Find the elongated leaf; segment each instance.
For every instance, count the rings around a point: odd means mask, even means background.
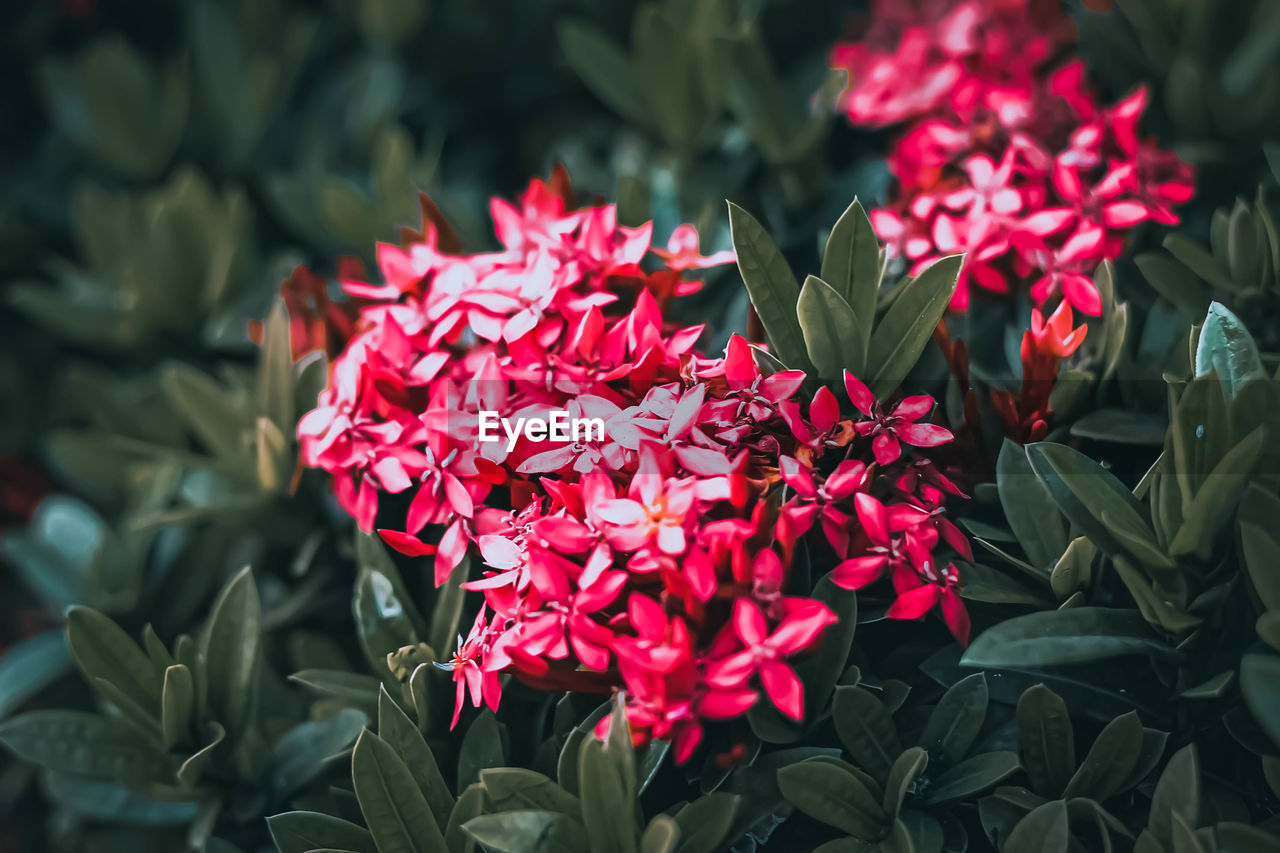
[[[998,751],[975,755],[960,762],[941,774],[934,782],[929,801],[936,803],[968,798],[990,789],[1020,769],[1020,764],[1016,753],[1009,751]]]
[[[556,811],[580,821],[582,808],[579,799],[566,791],[546,776],[535,771],[512,767],[484,769],[480,773],[480,781],[494,810],[503,811],[520,809]]]
[[[486,849],[501,853],[593,853],[595,848],[589,845],[587,836],[581,825],[560,813],[534,810],[518,810],[494,814],[488,814],[472,818],[462,825],[462,830]]]
[[[919,744],[932,754],[942,753],[949,762],[957,762],[965,756],[980,730],[985,719],[989,696],[984,673],[976,673],[959,681],[948,689],[931,714],[920,736]]]
[[[235,740],[249,722],[256,699],[256,684],[261,632],[261,614],[259,598],[251,571],[247,566],[235,575],[222,590],[214,604],[203,640],[202,650],[208,673],[208,701],[219,721],[226,727],[228,736]]]
[[[120,720],[77,711],[52,710],[27,712],[0,723],[0,741],[19,758],[53,770],[129,785],[142,785],[165,781],[168,763],[158,749],[143,741],[132,726]]]
[[[859,319],[848,303],[823,280],[811,275],[806,278],[801,289],[797,305],[797,313],[808,355],[822,379],[836,379],[844,368],[857,375],[862,373],[865,345]]]
[[[1066,787],[1075,770],[1074,732],[1065,702],[1049,688],[1041,684],[1027,689],[1019,699],[1016,713],[1020,761],[1030,778],[1033,790],[1044,797],[1057,798]]]
[[[677,845],[680,839],[680,828],[674,819],[666,815],[657,815],[647,826],[640,840],[639,848],[641,853],[675,853]]]
[[[791,367],[808,370],[813,367],[807,356],[803,333],[796,315],[796,308],[800,294],[800,287],[788,264],[771,237],[755,218],[730,201],[728,207],[733,246],[737,255],[737,264],[752,303],[765,329],[774,351],[781,361]]]
[[[629,777],[624,770],[607,752],[605,744],[589,735],[581,745],[579,755],[579,795],[582,801],[582,820],[590,839],[593,853],[635,853],[637,832],[634,816],[635,788],[634,769]],[[629,737],[624,724],[622,736]],[[611,738],[619,733],[610,731]]]
[[[868,772],[880,782],[886,779],[895,760],[902,750],[897,730],[889,713],[879,699],[861,687],[837,687],[833,704],[833,721],[840,741],[853,758],[855,764]]]
[[[834,765],[815,761],[804,761],[782,768],[778,773],[778,783],[786,800],[798,809],[813,818],[843,831],[861,840],[874,841],[884,837],[890,826],[890,820],[877,798],[856,776]]]
[[[460,749],[458,763],[458,789],[462,790],[479,779],[479,771],[491,767],[503,766],[505,762],[505,753],[502,729],[492,711],[485,708],[476,718],[464,735]]]
[[[1149,656],[1168,661],[1177,661],[1181,654],[1154,635],[1143,618],[1135,611],[1085,606],[1021,616],[998,623],[977,637],[961,658],[961,665],[986,668],[1032,669],[1059,664],[1087,662],[1130,654]]]
[[[195,701],[194,684],[190,670],[184,665],[178,664],[165,669],[161,710],[161,727],[164,746],[169,749],[186,738],[191,726]]]
[[[1101,802],[1118,792],[1122,784],[1132,772],[1139,759],[1142,747],[1142,726],[1137,713],[1131,711],[1112,720],[1099,735],[1063,793],[1065,799],[1084,797]]]
[[[1010,527],[1034,567],[1043,569],[1051,565],[1061,556],[1067,545],[1067,532],[1065,523],[1055,501],[1045,486],[1036,476],[1021,447],[1006,438],[1003,443],[997,461],[996,471],[998,495]]]
[[[1256,343],[1246,327],[1229,309],[1217,302],[1212,302],[1209,307],[1202,326],[1195,356],[1196,376],[1204,376],[1213,371],[1226,385],[1229,400],[1233,398],[1247,380],[1265,376]]]
[[[351,708],[342,708],[326,719],[301,722],[282,735],[274,746],[271,779],[272,789],[281,796],[287,796],[308,783],[323,771],[328,761],[350,747],[368,722],[368,718],[362,711]]]
[[[954,292],[963,260],[963,256],[955,255],[940,259],[916,277],[906,282],[872,335],[869,344],[867,365],[868,385],[877,398],[885,399],[893,393],[919,358],[949,303]]]
[[[829,284],[852,308],[859,321],[861,335],[860,340],[865,343],[871,336],[880,282],[879,242],[868,216],[856,197],[834,225],[826,242],[821,265],[821,279]]]
[[[440,853],[444,848],[444,839],[427,803],[405,763],[388,744],[366,730],[360,735],[352,754],[352,780],[357,798],[379,853]]]
[[[476,783],[464,789],[458,797],[456,805],[450,817],[445,833],[446,845],[449,853],[471,853],[476,847],[475,842],[463,828],[468,821],[484,813],[486,806],[486,795],[483,785]]]
[[[441,773],[434,756],[418,728],[405,714],[381,685],[378,700],[378,736],[389,745],[406,763],[442,831],[447,825],[455,802]]]
[[[1148,830],[1168,849],[1175,849],[1173,842],[1175,817],[1194,827],[1198,825],[1201,800],[1198,757],[1194,745],[1182,748],[1172,756],[1157,782],[1152,796],[1148,826]]]
[[[429,645],[440,654],[445,654],[454,647],[466,593],[461,585],[468,580],[470,569],[470,557],[465,557],[451,573],[445,583],[437,589],[437,599],[431,615]]]
[[[158,711],[161,697],[161,678],[142,649],[106,615],[87,607],[73,607],[67,613],[67,643],[77,666],[89,681],[100,678],[116,685],[123,694],[142,708],[153,713]]]
[[[741,806],[741,799],[733,794],[718,792],[700,797],[682,808],[675,816],[675,821],[679,828],[680,838],[676,853],[713,853],[722,848]]]
[[[1275,744],[1280,745],[1280,657],[1272,654],[1246,654],[1242,660],[1240,671],[1240,687],[1246,704],[1254,718]]]
[[[924,769],[928,762],[928,753],[921,747],[913,747],[904,751],[894,763],[884,787],[883,808],[891,819],[896,819],[901,811],[907,793],[914,788],[916,778]]]
[[[379,853],[373,839],[367,829],[330,815],[309,811],[291,811],[266,818],[269,831],[280,853],[305,853],[318,849],[342,849],[362,853]]]

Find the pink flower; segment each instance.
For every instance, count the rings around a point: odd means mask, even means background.
[[[931,411],[934,405],[933,399],[926,395],[907,397],[886,413],[867,386],[846,370],[844,376],[845,388],[851,402],[868,420],[854,423],[854,430],[860,437],[873,436],[872,444],[876,462],[885,465],[897,460],[901,454],[900,442],[919,447],[934,447],[952,440],[953,435],[945,428],[931,424],[917,422]]]

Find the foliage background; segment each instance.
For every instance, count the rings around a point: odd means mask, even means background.
[[[369,672],[351,600],[375,557],[353,548],[350,522],[335,509],[322,479],[307,473],[290,496],[292,423],[314,398],[319,365],[294,376],[279,346],[259,352],[244,330],[270,313],[279,282],[301,261],[329,275],[342,255],[364,255],[418,221],[415,188],[430,193],[474,251],[491,244],[485,205],[562,161],[579,187],[617,200],[625,220],[654,219],[660,241],[680,221],[698,224],[707,250],[729,246],[724,198],[756,213],[798,269],[812,268],[827,231],[855,194],[869,205],[885,197],[884,138],[851,130],[821,108],[828,49],[859,5],[825,0],[701,0],[660,4],[679,25],[658,48],[637,43],[635,80],[618,82],[596,33],[629,50],[653,3],[490,0],[486,2],[242,0],[23,0],[3,7],[0,236],[0,538],[0,644],[22,652],[0,660],[0,715],[26,707],[95,708],[95,695],[73,669],[60,624],[68,607],[85,604],[108,614],[136,639],[148,623],[166,644],[200,629],[219,589],[251,563],[263,610],[262,729],[274,738],[306,718],[329,719],[312,692],[284,678],[302,670]],[[1147,128],[1202,169],[1182,230],[1198,244],[1209,240],[1214,211],[1270,180],[1264,150],[1280,123],[1280,86],[1272,73],[1280,37],[1267,2],[1131,0],[1108,12],[1073,7],[1086,59],[1113,99],[1141,80],[1156,90]],[[138,799],[119,788],[48,777],[6,754],[0,761],[0,850],[244,849],[272,849],[262,817],[284,810],[286,798],[241,766],[220,770],[216,809]],[[1132,304],[1146,343],[1132,343],[1135,381],[1109,393],[1123,420],[1097,419],[1076,438],[1132,485],[1157,455],[1167,421],[1160,367],[1184,362],[1193,312],[1126,259],[1117,266],[1117,291]],[[1226,742],[1237,766],[1214,771],[1244,784],[1256,818],[1274,808],[1254,755],[1239,752],[1238,741],[1275,753],[1236,699],[1220,709],[1238,730],[1209,722],[1196,739],[1209,749]],[[712,321],[712,350],[747,324],[748,302],[735,271],[722,272],[684,310]],[[1003,355],[1007,331],[1026,322],[1009,306],[975,318],[965,337]],[[1272,287],[1247,320],[1265,355],[1280,341]],[[430,588],[429,573],[403,565],[409,597],[428,615],[454,606]],[[539,761],[535,729],[509,731],[505,761],[525,767]],[[885,628],[859,652],[877,663],[908,635]],[[466,744],[435,727],[432,745],[453,770]],[[957,680],[945,653],[925,668],[934,689]],[[540,707],[537,695],[511,696],[504,722]],[[1130,255],[1157,249],[1164,234],[1157,229],[1139,233]],[[899,647],[897,665],[914,670],[920,648]],[[944,390],[941,359],[922,368]],[[319,752],[314,775],[335,774]],[[1119,430],[1155,439],[1116,442]],[[1087,686],[1068,703],[1095,701]]]

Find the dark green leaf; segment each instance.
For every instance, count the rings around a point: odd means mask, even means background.
[[[449,853],[471,853],[476,844],[463,828],[468,821],[483,814],[486,806],[486,796],[483,786],[479,783],[475,783],[464,790],[459,796],[446,828],[444,836]]]
[[[162,680],[148,657],[132,639],[108,617],[98,611],[83,607],[72,607],[67,614],[67,636],[68,646],[77,666],[89,681],[100,678],[112,683],[129,699],[145,710],[154,713],[160,706]]]
[[[865,346],[860,319],[846,301],[823,280],[811,275],[804,280],[797,303],[797,314],[809,359],[815,366],[819,377],[830,380],[840,378],[842,370],[848,370],[856,375],[862,372]]]
[[[1070,837],[1066,804],[1059,799],[1037,807],[1019,821],[1001,848],[1002,853],[1068,853]]]
[[[1193,827],[1198,825],[1200,806],[1200,790],[1198,761],[1194,746],[1187,746],[1173,754],[1157,782],[1152,797],[1148,828],[1155,838],[1168,848],[1173,847],[1174,823],[1175,815]]]
[[[525,810],[542,810],[559,812],[580,821],[582,817],[580,800],[542,774],[521,768],[504,767],[484,769],[480,773],[480,781],[494,811]]]
[[[919,358],[947,307],[955,290],[964,256],[956,255],[942,258],[914,278],[899,286],[900,291],[885,315],[877,325],[870,339],[867,364],[868,386],[879,399],[885,399],[893,393]]]
[[[367,830],[357,825],[326,814],[308,811],[293,811],[267,817],[267,826],[280,853],[305,853],[317,849],[342,849],[362,853],[379,853],[373,838]]]
[[[168,764],[160,751],[141,739],[132,726],[120,720],[77,711],[50,710],[27,712],[0,723],[0,741],[19,758],[56,771],[137,786],[165,781]]]
[[[6,717],[35,695],[70,671],[73,663],[64,634],[61,630],[51,630],[14,644],[0,658],[0,719]]]
[[[444,848],[443,835],[411,773],[392,747],[366,730],[360,735],[352,754],[352,780],[357,798],[379,853],[440,853]]]
[[[853,310],[860,324],[860,341],[867,343],[872,332],[881,276],[878,238],[861,203],[855,198],[834,225],[827,240],[822,259],[821,278],[835,289]]]
[[[222,590],[214,604],[203,639],[202,650],[208,673],[208,702],[218,720],[222,723],[233,740],[239,737],[253,712],[259,656],[261,621],[260,603],[251,570],[247,567],[235,575]]]
[[[770,340],[774,352],[782,362],[792,367],[808,370],[812,367],[807,357],[803,333],[795,312],[801,289],[785,259],[772,239],[758,221],[743,209],[730,202],[728,206],[733,246],[737,254],[737,264],[750,298]]]
[[[885,838],[892,823],[875,796],[855,775],[831,764],[815,761],[803,761],[783,768],[778,773],[778,783],[786,800],[798,809],[813,818],[843,831],[861,840],[874,841]]]
[[[496,718],[490,710],[484,709],[476,718],[463,737],[459,752],[457,789],[462,790],[479,779],[479,772],[486,768],[502,766],[505,762],[505,754],[502,731]]]
[[[1213,302],[1209,307],[1202,326],[1195,356],[1196,376],[1204,376],[1213,371],[1226,385],[1229,399],[1233,398],[1247,380],[1265,376],[1256,343],[1246,327],[1232,312],[1218,302]]]
[[[957,762],[965,756],[981,728],[985,719],[988,701],[988,690],[984,673],[976,673],[961,680],[949,688],[932,712],[920,736],[919,744],[932,754],[941,753],[948,762]]]
[[[1009,525],[1034,567],[1044,568],[1052,564],[1063,552],[1067,545],[1066,525],[1051,494],[1036,476],[1021,447],[1005,438],[997,460],[996,475],[999,498]]]
[[[523,810],[476,816],[462,825],[462,830],[484,847],[497,853],[587,853],[594,850],[581,826],[563,815],[555,812]]]
[[[378,701],[378,736],[390,746],[406,763],[440,827],[446,827],[455,802],[444,780],[433,754],[416,725],[409,719],[384,688],[380,686]]]
[[[658,815],[650,821],[641,837],[639,847],[640,853],[675,853],[681,835],[678,823],[672,818],[666,815]]]
[[[975,755],[954,765],[935,779],[929,795],[930,804],[968,798],[991,788],[1020,769],[1020,764],[1016,753],[1009,751],[998,751]]]
[[[1272,654],[1247,654],[1242,658],[1240,670],[1240,688],[1246,704],[1254,718],[1275,744],[1280,745],[1280,657]]]
[[[738,813],[740,805],[740,797],[727,793],[713,793],[698,798],[681,809],[674,817],[680,831],[680,840],[676,849],[677,853],[714,853],[721,848]]]
[[[1050,612],[1035,613],[1013,618],[994,625],[978,637],[962,656],[961,665],[988,668],[1033,668],[1069,663],[1081,663],[1129,654],[1143,655],[1171,661],[1180,659],[1180,653],[1159,639],[1136,611],[1085,606]]]
[[[438,588],[436,602],[431,615],[431,627],[428,643],[439,654],[447,654],[455,645],[466,591],[460,586],[469,579],[470,557],[464,557],[451,573],[445,584]]]
[[[344,707],[326,719],[303,721],[284,733],[274,745],[271,778],[272,789],[280,795],[291,794],[315,778],[324,768],[328,760],[349,747],[367,724],[368,718],[362,711]]]
[[[191,726],[195,700],[194,691],[194,684],[190,670],[185,665],[177,664],[167,668],[164,674],[161,714],[161,729],[164,746],[169,749],[186,738]]]
[[[1140,757],[1142,746],[1142,727],[1137,713],[1132,711],[1114,719],[1100,733],[1063,793],[1063,799],[1082,797],[1102,802],[1121,790],[1121,786],[1133,771]]]
[[[1044,685],[1036,685],[1025,691],[1018,701],[1017,710],[1018,742],[1021,764],[1026,770],[1035,791],[1045,797],[1058,798],[1071,779],[1076,765],[1073,728],[1066,705],[1058,695]]]
[[[865,770],[879,781],[887,779],[893,763],[902,750],[897,730],[890,715],[878,698],[862,687],[837,687],[833,704],[833,720],[838,737],[857,765]]]
[[[890,818],[895,819],[899,816],[905,797],[915,786],[915,779],[924,769],[928,762],[928,754],[922,747],[913,747],[906,750],[895,760],[884,787],[883,808]]]

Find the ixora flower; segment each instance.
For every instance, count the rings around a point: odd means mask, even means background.
[[[818,648],[837,614],[816,598],[785,593],[799,539],[817,524],[841,559],[885,552],[884,566],[896,569],[903,552],[924,584],[940,542],[969,557],[968,545],[943,515],[945,498],[921,453],[952,439],[949,431],[926,422],[934,400],[916,396],[883,406],[857,378],[847,376],[848,414],[828,387],[807,398],[801,370],[762,374],[745,339],[732,335],[722,358],[694,349],[702,327],[676,328],[663,315],[669,300],[701,285],[685,273],[734,260],[728,250],[702,256],[692,227],[678,227],[664,249],[651,246],[651,227],[623,228],[612,205],[578,208],[562,171],[549,182],[533,181],[516,204],[495,200],[491,208],[501,251],[472,255],[444,251],[430,222],[405,247],[381,246],[377,255],[383,282],[343,281],[358,303],[345,347],[333,359],[330,385],[298,426],[302,460],[332,473],[336,498],[358,521],[406,556],[435,555],[435,581],[442,584],[470,551],[481,565],[462,585],[485,599],[468,633],[445,663],[457,684],[454,723],[465,705],[497,707],[507,673],[540,688],[624,692],[628,722],[636,742],[662,737],[683,761],[703,742],[705,726],[740,716],[761,700],[795,720],[804,718],[803,689],[793,664]],[[864,512],[869,500],[892,520],[883,524]],[[591,429],[551,428],[580,419]]]
[[[887,158],[899,188],[888,209],[873,212],[872,223],[892,252],[907,259],[913,276],[943,256],[963,252],[968,256],[950,307],[959,313],[968,310],[973,286],[996,295],[1026,289],[1037,307],[1063,298],[1081,313],[1098,316],[1102,302],[1089,277],[1100,262],[1120,255],[1128,230],[1146,221],[1177,224],[1175,208],[1193,196],[1193,170],[1174,155],[1141,138],[1138,127],[1149,97],[1141,86],[1112,107],[1103,108],[1089,89],[1079,60],[1051,68],[1075,32],[1067,17],[1028,0],[876,0],[870,26],[857,41],[837,43],[829,53],[832,66],[849,70],[850,85],[841,100],[841,108],[854,126],[906,126]]]

